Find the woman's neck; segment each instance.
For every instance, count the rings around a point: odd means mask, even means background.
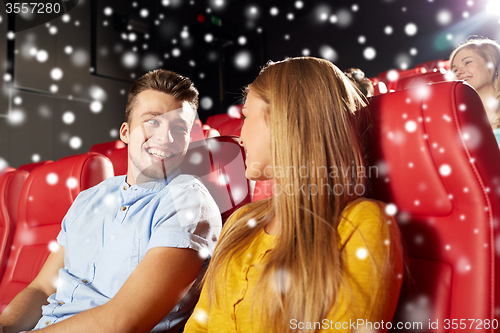
[[[493,129],[500,127],[499,105],[495,95],[495,90],[492,85],[482,89],[478,92],[486,112],[491,125]]]
[[[276,235],[279,231],[279,226],[276,220],[276,218],[273,218],[266,226],[265,224],[264,231],[269,235]]]

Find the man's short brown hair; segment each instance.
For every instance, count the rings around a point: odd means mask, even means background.
[[[187,101],[192,107],[194,112],[196,112],[198,105],[198,91],[189,78],[167,70],[158,69],[147,73],[135,81],[129,90],[127,97],[125,121],[130,124],[131,115],[135,102],[136,96],[143,91],[150,89],[168,94],[180,101]]]

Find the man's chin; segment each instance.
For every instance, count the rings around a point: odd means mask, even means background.
[[[168,177],[173,175],[177,168],[177,166],[170,166],[172,165],[164,166],[163,164],[159,163],[154,163],[156,164],[150,166],[146,168],[141,171],[139,176],[142,178],[147,178],[153,180],[161,179],[165,179]]]

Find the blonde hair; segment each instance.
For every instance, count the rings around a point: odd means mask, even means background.
[[[340,172],[333,177],[327,173],[318,172],[319,168],[312,167],[308,177],[301,177],[297,168],[286,168],[290,166],[325,166],[346,170],[363,166],[363,155],[358,127],[359,111],[365,104],[347,77],[330,61],[309,57],[287,59],[280,62],[270,62],[248,88],[267,104],[265,115],[271,134],[271,153],[272,167],[290,170],[288,172],[273,176],[275,186],[283,188],[288,184],[292,184],[294,189],[306,188],[306,192],[277,193],[271,198],[246,205],[233,215],[220,238],[206,276],[210,307],[220,301],[216,291],[223,281],[217,280],[224,276],[233,257],[241,255],[268,223],[275,218],[278,223],[280,231],[276,236],[273,250],[268,253],[263,272],[256,286],[253,297],[254,308],[261,310],[263,316],[258,318],[269,331],[282,332],[290,331],[290,317],[305,322],[319,321],[328,315],[340,297],[339,290],[344,281],[342,256],[340,252],[337,228],[345,208],[358,197],[354,190],[357,185],[364,185],[363,175]],[[330,189],[339,184],[346,190],[339,194],[308,191],[314,184],[320,189],[324,186]],[[256,227],[249,228],[248,219],[255,219]],[[302,332],[316,332],[307,329]]]
[[[500,77],[498,72],[500,64],[500,46],[496,41],[471,35],[464,44],[458,46],[450,55],[450,66],[452,66],[456,55],[459,51],[466,49],[471,50],[483,58],[487,64],[489,72],[491,75],[491,81],[495,90],[495,98],[497,102],[497,110],[495,118],[490,120],[490,124],[500,123]]]

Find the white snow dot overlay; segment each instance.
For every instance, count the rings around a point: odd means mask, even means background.
[[[58,182],[58,178],[57,174],[53,173],[49,173],[46,178],[47,183],[50,185],[54,185]]]
[[[66,186],[70,189],[73,189],[77,187],[78,186],[78,182],[76,178],[72,177],[71,177],[69,178],[68,178],[66,182]]]
[[[255,219],[252,218],[248,220],[247,224],[250,228],[254,228],[255,227],[257,223]]]
[[[392,216],[396,215],[397,211],[397,208],[395,204],[394,204],[391,203],[386,206],[385,211],[387,215]]]
[[[376,50],[372,47],[368,47],[364,50],[363,54],[366,60],[373,60],[376,56]]]
[[[417,123],[415,121],[411,120],[410,120],[406,122],[405,127],[406,131],[412,133],[410,132],[415,132],[417,128]]]
[[[202,247],[198,252],[199,256],[204,259],[207,259],[210,255],[210,250],[208,248],[204,247]]]
[[[368,253],[366,249],[364,248],[360,248],[356,251],[356,255],[358,259],[365,259],[367,257]]]
[[[52,241],[48,244],[48,248],[50,252],[56,252],[59,248],[60,247],[58,243],[56,241]]]
[[[450,166],[446,164],[442,164],[439,169],[439,173],[443,176],[445,176],[445,177],[450,175],[452,170]]]
[[[408,23],[405,27],[405,32],[408,36],[412,36],[416,34],[418,30],[416,24],[412,23]]]

